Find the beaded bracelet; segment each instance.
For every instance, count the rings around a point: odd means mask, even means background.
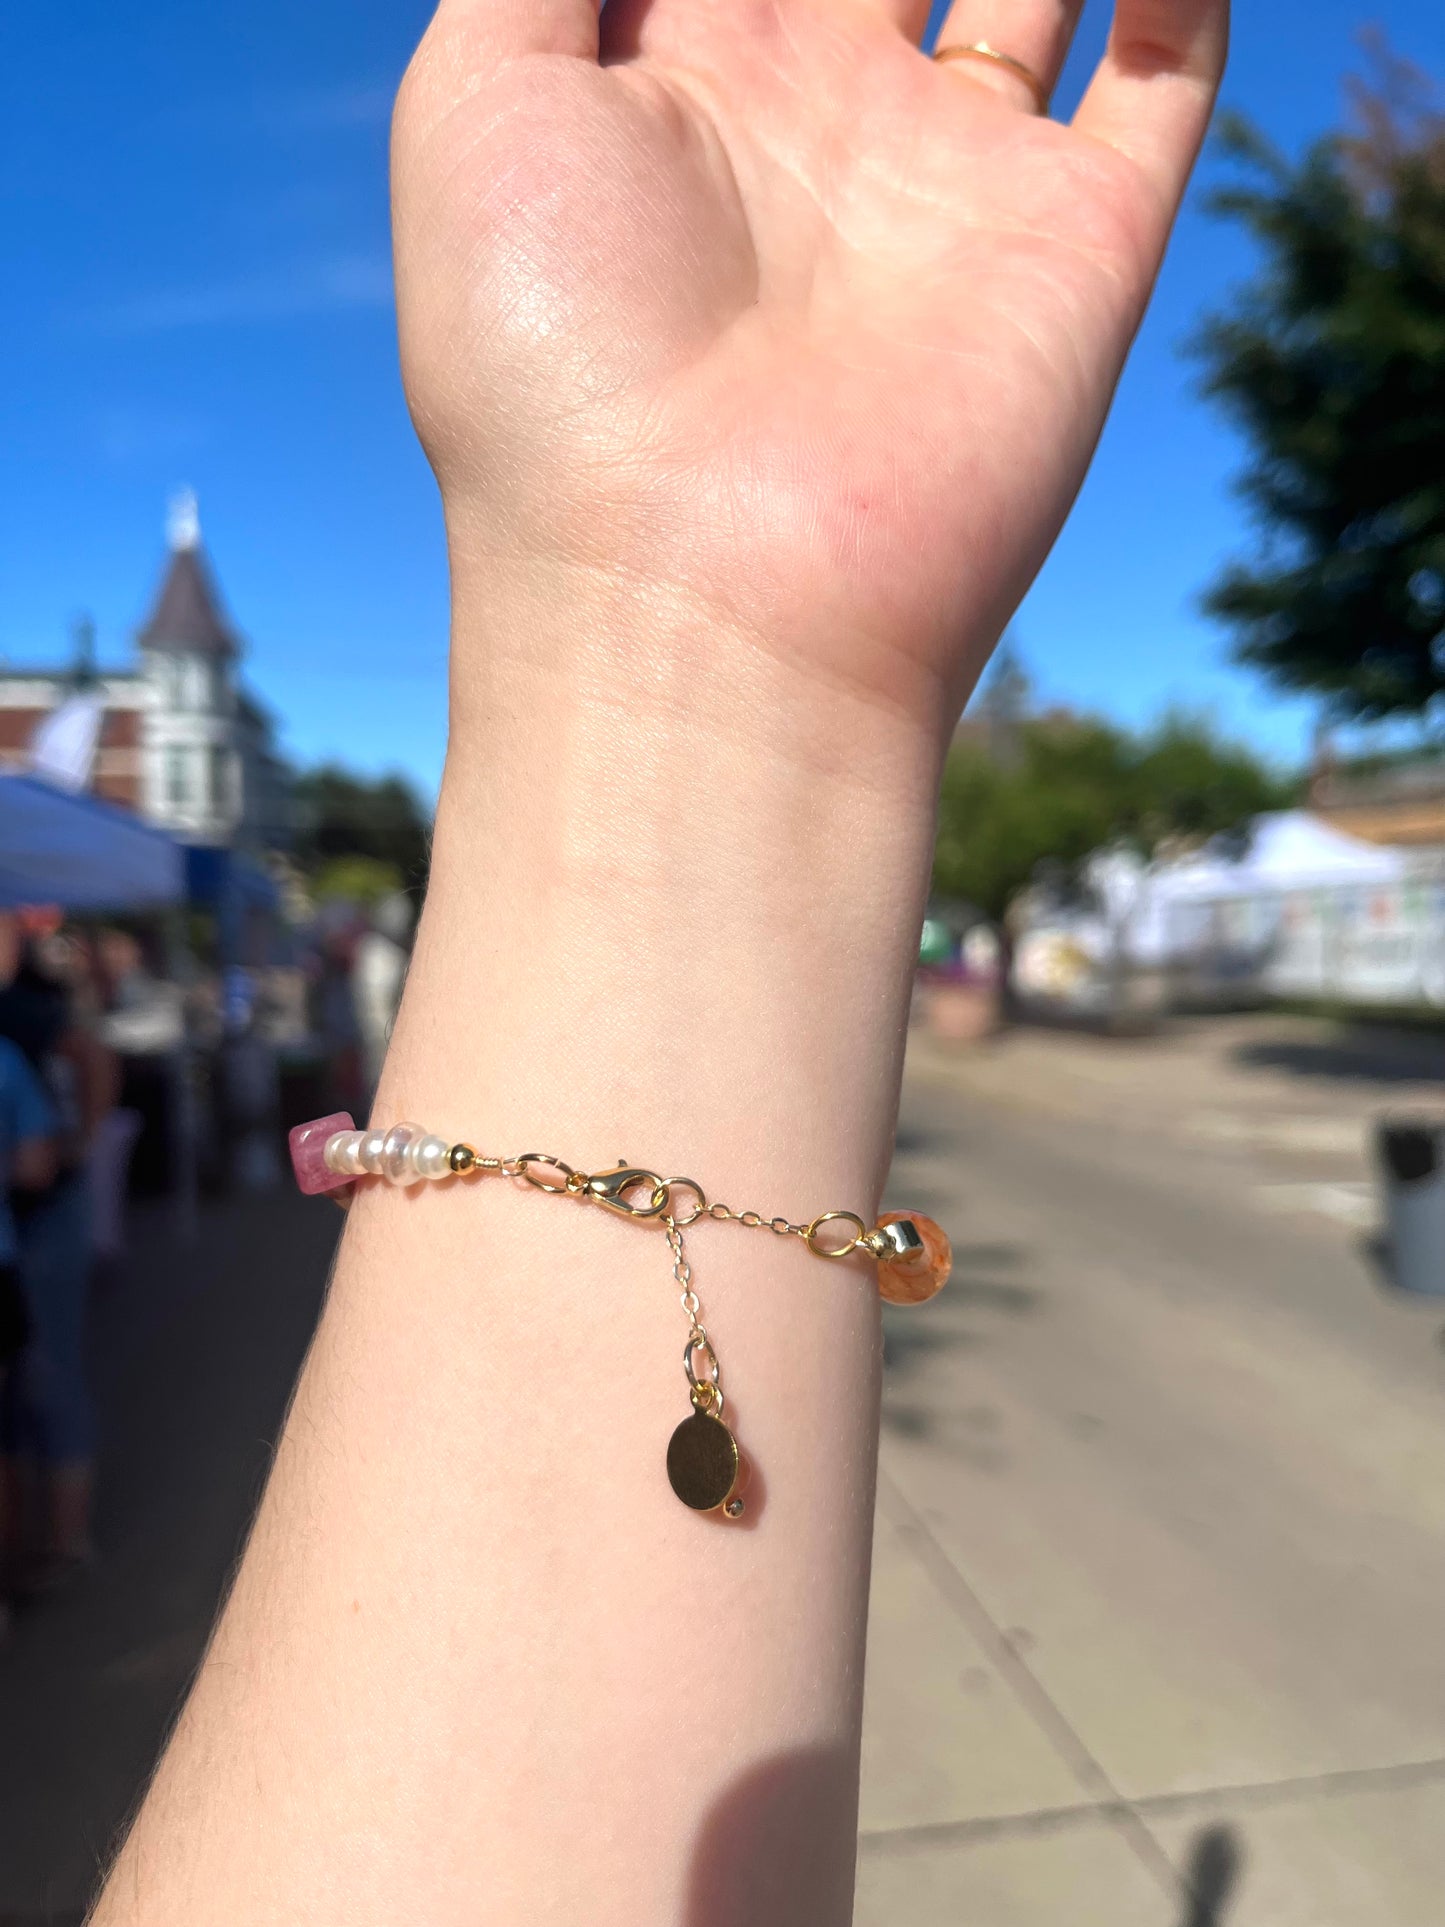
[[[718,1358],[704,1324],[682,1233],[705,1217],[801,1239],[815,1256],[836,1262],[861,1251],[876,1260],[879,1295],[893,1305],[916,1305],[933,1297],[946,1283],[951,1267],[950,1241],[935,1221],[914,1212],[886,1212],[870,1227],[854,1212],[833,1210],[802,1224],[710,1201],[694,1179],[662,1176],[621,1159],[616,1167],[593,1175],[573,1169],[559,1158],[535,1152],[509,1158],[484,1156],[466,1142],[452,1142],[410,1123],[361,1131],[344,1112],[299,1125],[290,1132],[290,1151],[298,1186],[305,1194],[339,1193],[370,1176],[403,1188],[428,1181],[494,1176],[520,1179],[539,1191],[593,1204],[638,1223],[658,1223],[665,1231],[689,1328],[683,1357],[692,1411],[673,1431],[665,1459],[674,1495],[693,1510],[737,1520],[744,1514],[748,1465],[723,1417],[724,1401]]]

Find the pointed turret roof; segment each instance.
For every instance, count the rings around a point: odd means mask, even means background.
[[[239,653],[239,639],[222,612],[219,595],[202,547],[195,497],[188,492],[173,502],[169,525],[171,560],[152,611],[137,637],[143,647],[179,648],[229,657]]]

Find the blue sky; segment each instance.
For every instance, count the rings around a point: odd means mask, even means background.
[[[365,769],[400,767],[431,789],[443,749],[446,592],[439,509],[399,393],[389,292],[385,152],[388,97],[430,10],[419,0],[69,1],[11,25],[0,87],[0,263],[6,379],[0,394],[0,654],[15,663],[60,657],[75,613],[94,612],[103,660],[124,661],[162,561],[165,500],[182,483],[197,487],[207,538],[233,614],[250,641],[249,679],[284,719],[287,747],[300,758],[338,755]],[[1194,611],[1199,588],[1247,532],[1228,485],[1240,451],[1229,429],[1194,397],[1179,343],[1249,261],[1236,234],[1200,214],[1197,186],[1096,465],[1074,518],[1019,617],[1018,640],[1043,695],[1142,721],[1169,702],[1203,708],[1282,759],[1302,754],[1311,714],[1226,664],[1222,637]],[[1445,17],[1434,0],[1249,0],[1241,6],[1227,97],[1291,149],[1334,124],[1361,25],[1380,22],[1400,52],[1445,70]],[[1092,0],[1059,101],[1067,112],[1102,44],[1107,11]]]

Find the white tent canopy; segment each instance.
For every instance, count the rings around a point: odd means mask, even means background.
[[[133,910],[179,902],[185,891],[184,851],[174,840],[115,807],[87,795],[69,794],[28,775],[0,775],[0,907],[53,904],[70,911]]]
[[[1218,900],[1292,890],[1396,881],[1406,873],[1407,859],[1401,851],[1372,844],[1334,829],[1305,810],[1293,810],[1262,815],[1254,820],[1248,841],[1235,861],[1223,853],[1217,840],[1197,855],[1153,870],[1149,886],[1163,901]]]
[[[1256,905],[1258,918],[1277,920],[1285,897],[1294,892],[1386,885],[1405,877],[1410,865],[1401,850],[1374,845],[1335,829],[1303,809],[1256,816],[1243,840],[1217,838],[1189,857],[1150,865],[1139,878],[1135,894],[1115,919],[1125,954],[1136,964],[1153,966],[1190,953],[1203,941],[1216,905]]]
[[[1216,1003],[1264,995],[1445,1006],[1445,903],[1404,886],[1418,873],[1410,853],[1346,835],[1304,810],[1257,816],[1243,837],[1219,837],[1189,857],[1146,865],[1127,851],[1102,851],[1085,870],[1094,903],[1086,909],[1053,906],[1017,937],[1014,987],[1045,1004],[1098,1012],[1120,995],[1129,973],[1169,972],[1175,993]]]

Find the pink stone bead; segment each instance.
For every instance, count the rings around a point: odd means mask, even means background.
[[[325,1147],[330,1138],[340,1132],[355,1129],[353,1120],[348,1113],[337,1113],[293,1127],[288,1140],[293,1169],[298,1187],[304,1194],[313,1195],[334,1191],[355,1182],[353,1177],[333,1172],[325,1162]]]

